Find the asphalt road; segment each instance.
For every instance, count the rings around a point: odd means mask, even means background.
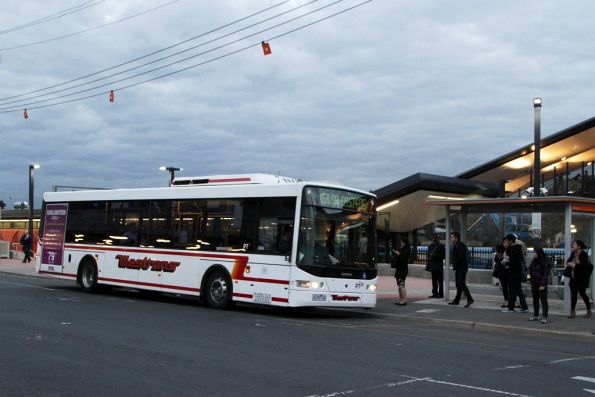
[[[401,323],[357,313],[282,310],[252,306],[239,306],[230,311],[219,311],[200,306],[196,300],[165,296],[144,295],[132,290],[112,289],[96,294],[81,293],[71,282],[0,274],[0,396],[220,396],[433,396],[578,396],[595,394],[595,344],[583,342]]]

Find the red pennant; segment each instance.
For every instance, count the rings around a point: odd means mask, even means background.
[[[268,42],[264,42],[264,41],[261,43],[264,55],[270,55],[272,53],[270,45]]]
[[[111,90],[109,96],[109,102],[113,103],[115,100],[115,95],[113,90]]]
[[[26,109],[24,109],[24,119],[28,119],[28,114]]]

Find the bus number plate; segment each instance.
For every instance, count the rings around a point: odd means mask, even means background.
[[[258,293],[254,293],[253,300],[255,303],[268,304],[271,302],[271,294]]]
[[[313,294],[312,297],[312,301],[318,301],[318,302],[322,301],[326,301],[327,299],[327,295],[325,294]]]

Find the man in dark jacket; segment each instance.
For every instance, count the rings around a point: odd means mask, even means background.
[[[526,302],[525,297],[522,291],[521,282],[524,259],[523,251],[521,245],[515,244],[516,238],[514,235],[510,234],[504,237],[503,243],[505,250],[502,263],[508,271],[509,293],[508,308],[501,310],[504,312],[515,312],[515,304],[517,295],[518,295],[522,313],[528,312],[528,306]]]
[[[428,251],[427,270],[431,272],[432,278],[432,295],[428,298],[443,298],[443,262],[445,258],[445,246],[440,242],[438,234],[433,234],[432,238],[432,242],[428,247]]]
[[[453,268],[455,272],[455,281],[457,292],[455,298],[449,305],[459,305],[460,299],[463,292],[465,293],[467,300],[465,307],[469,307],[474,301],[466,284],[466,275],[468,270],[467,257],[467,248],[465,244],[461,242],[459,233],[454,232],[450,235]]]

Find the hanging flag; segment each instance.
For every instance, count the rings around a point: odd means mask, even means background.
[[[268,55],[270,55],[272,53],[271,48],[269,43],[267,42],[262,41],[261,45],[262,45],[263,52],[265,56]]]
[[[111,89],[109,96],[109,102],[113,103],[115,99],[114,91],[112,90]]]
[[[26,109],[24,109],[24,119],[28,119],[28,114]]]

